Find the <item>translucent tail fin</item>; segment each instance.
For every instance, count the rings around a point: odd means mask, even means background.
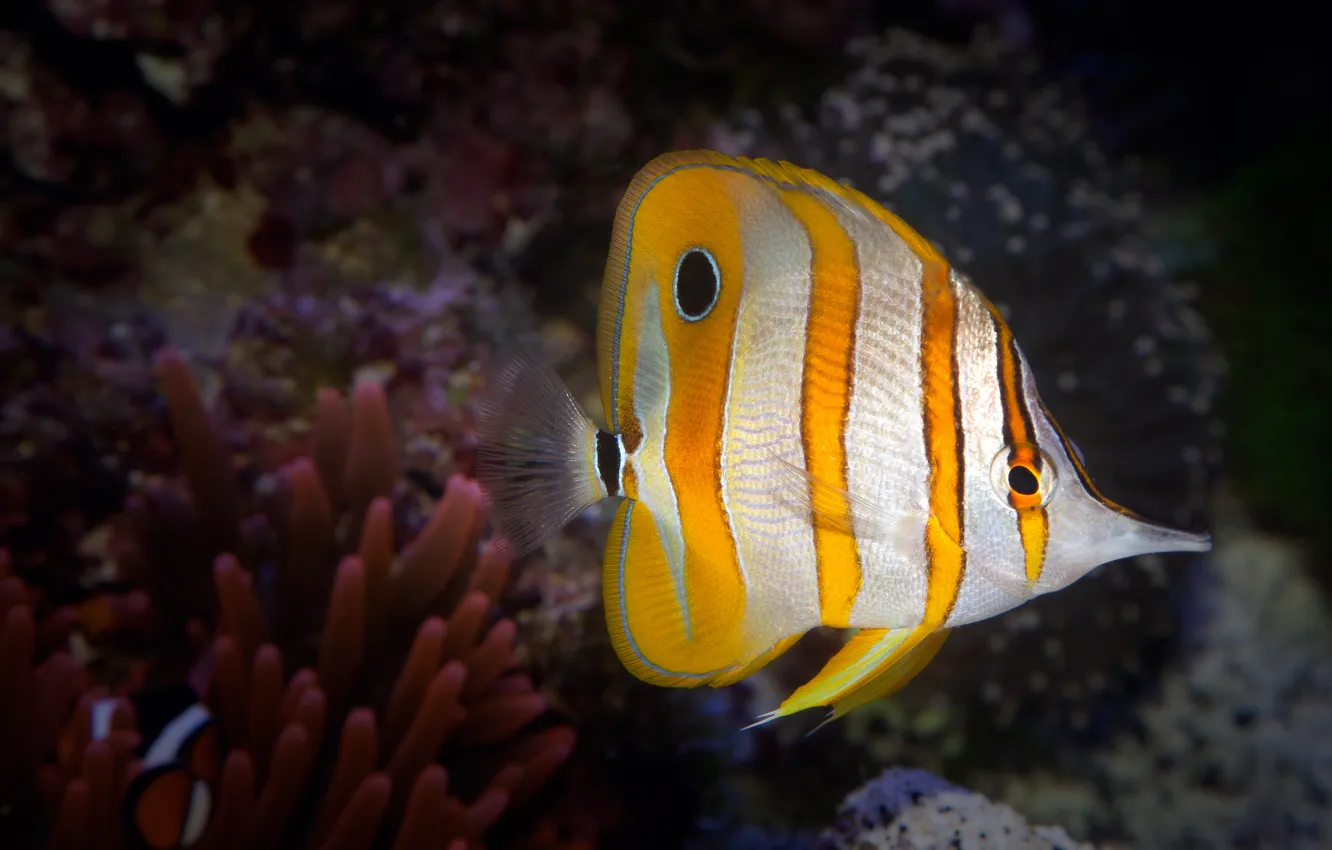
[[[530,551],[557,533],[574,516],[608,495],[597,469],[597,428],[585,414],[552,367],[529,352],[516,354],[494,373],[476,409],[479,441],[477,478],[488,501],[497,535],[505,541],[514,557]]]

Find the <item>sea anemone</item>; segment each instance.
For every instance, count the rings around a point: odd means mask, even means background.
[[[13,701],[0,733],[27,746],[5,754],[3,801],[34,802],[35,835],[47,834],[52,846],[101,846],[99,836],[121,836],[119,810],[125,785],[137,771],[133,702],[167,681],[188,680],[217,721],[225,753],[212,815],[199,847],[307,844],[312,847],[476,846],[504,815],[501,833],[511,837],[531,830],[536,821],[521,811],[570,755],[574,731],[550,718],[547,700],[515,666],[513,622],[493,615],[510,563],[502,549],[479,543],[483,513],[476,484],[455,473],[427,519],[413,518],[413,494],[400,487],[394,435],[383,390],[374,382],[359,383],[349,406],[336,390],[321,391],[307,453],[272,475],[255,477],[254,498],[237,487],[238,460],[206,411],[184,361],[169,348],[158,356],[159,376],[177,441],[185,488],[157,480],[132,497],[113,549],[119,584],[50,618],[92,641],[96,663],[91,669],[60,649],[40,659],[32,594],[14,577],[4,578],[0,669],[16,693],[42,696]],[[91,689],[95,671],[99,679],[120,678],[114,735],[101,741],[89,733],[88,707],[109,692]]]
[[[81,717],[87,729],[90,702],[108,695],[104,688],[94,690],[88,670],[69,651],[55,649],[69,634],[73,625],[72,616],[39,616],[46,608],[41,592],[28,587],[12,570],[9,553],[0,548],[0,684],[6,696],[0,702],[0,832],[20,842],[32,842],[41,831],[43,816],[63,794],[72,809],[86,810],[95,796],[99,805],[110,806],[120,797],[115,785],[139,741],[131,705],[116,706],[109,736],[90,747],[63,735]],[[66,840],[76,826],[72,825],[58,834]]]

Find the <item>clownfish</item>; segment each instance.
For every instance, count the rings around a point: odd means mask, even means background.
[[[579,513],[605,498],[621,498],[607,542],[603,567],[605,613],[615,652],[638,678],[665,687],[728,686],[758,671],[815,626],[858,630],[817,675],[753,725],[817,706],[830,706],[829,720],[901,687],[932,660],[952,628],[985,619],[1068,585],[1102,563],[1137,555],[1210,549],[1210,536],[1155,524],[1104,497],[1038,395],[1032,373],[1001,313],[933,245],[874,200],[848,186],[794,165],[695,151],[661,155],[636,174],[618,207],[600,296],[597,348],[601,397],[609,429],[597,428],[548,364],[520,352],[498,370],[477,405],[478,479],[489,502],[495,534],[518,556],[538,546]]]
[[[191,847],[201,838],[213,812],[213,789],[220,778],[223,755],[217,724],[206,707],[198,703],[192,689],[183,687],[153,693],[151,700],[137,698],[141,728],[147,730],[161,723],[160,731],[152,736],[141,757],[142,769],[127,786],[122,805],[123,822],[135,845],[160,850]],[[93,710],[93,739],[104,737],[106,724],[98,705]]]

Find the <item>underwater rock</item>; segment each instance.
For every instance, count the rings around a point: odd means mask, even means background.
[[[964,52],[898,29],[878,38],[854,41],[848,51],[855,68],[843,83],[827,92],[810,118],[791,105],[775,117],[752,111],[712,130],[709,144],[730,153],[783,158],[851,182],[898,214],[933,242],[997,304],[1015,332],[1052,412],[1082,452],[1105,495],[1151,517],[1182,526],[1202,525],[1219,456],[1220,428],[1211,410],[1225,368],[1194,305],[1193,287],[1174,281],[1168,260],[1150,240],[1150,201],[1132,164],[1109,161],[1098,147],[1070,87],[1049,82],[1031,57],[982,35]],[[902,749],[901,720],[884,707],[896,703],[934,712],[949,730],[965,734],[952,749],[959,759],[1031,759],[1058,740],[1101,740],[1127,719],[1132,697],[1151,681],[1179,635],[1189,566],[1202,558],[1152,556],[1103,566],[1072,585],[1001,616],[957,630],[936,659],[897,699],[847,718],[852,733],[890,762],[939,759],[938,736],[926,736],[909,757]]]
[[[891,767],[846,797],[832,826],[821,835],[815,850],[984,850],[1096,850],[1091,844],[1076,842],[1060,827],[1030,826],[1022,816],[1008,806],[990,801],[983,795],[955,786],[927,771]]]

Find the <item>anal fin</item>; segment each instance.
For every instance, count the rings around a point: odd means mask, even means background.
[[[888,694],[903,686],[933,659],[948,632],[921,625],[916,627],[897,629],[862,629],[834,656],[814,678],[798,689],[776,709],[761,716],[749,728],[814,707],[833,706],[832,719],[868,702]]]

